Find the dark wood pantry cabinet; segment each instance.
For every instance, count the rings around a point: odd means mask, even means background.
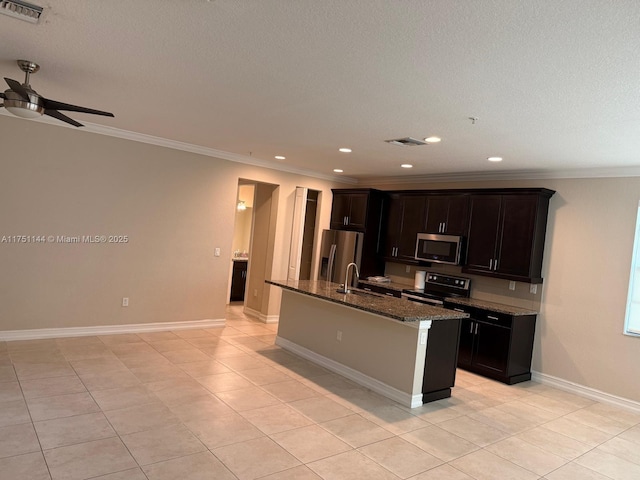
[[[439,233],[464,236],[467,232],[468,225],[469,203],[469,195],[463,194],[449,194],[445,195],[437,194],[431,194],[427,196],[427,207],[424,233]]]
[[[230,301],[242,301],[244,300],[246,284],[248,261],[238,260],[234,260],[233,263],[231,287],[230,297]]]

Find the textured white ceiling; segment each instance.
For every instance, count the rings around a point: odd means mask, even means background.
[[[31,86],[47,98],[115,112],[114,119],[72,113],[79,120],[220,150],[292,168],[330,174],[339,167],[351,178],[477,173],[482,175],[512,171],[547,172],[555,170],[640,167],[640,3],[636,0],[385,0],[30,0],[46,8],[42,24],[34,25],[0,15],[0,76],[23,80],[14,60],[27,59],[40,63],[42,70],[32,77]],[[409,136],[420,138],[434,134],[443,137],[441,144],[416,147],[396,147],[383,142],[387,139]],[[506,159],[497,165],[485,161],[492,154]],[[353,148],[351,155],[337,152],[342,145]],[[414,163],[412,171],[399,168],[400,163]],[[286,161],[273,160],[274,155],[286,155]]]

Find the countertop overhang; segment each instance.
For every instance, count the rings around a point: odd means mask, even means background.
[[[436,320],[451,320],[468,318],[470,314],[409,301],[405,299],[380,295],[356,289],[352,289],[353,293],[345,294],[336,292],[342,285],[326,281],[296,280],[265,280],[266,283],[285,289],[336,303],[403,322],[412,322]]]

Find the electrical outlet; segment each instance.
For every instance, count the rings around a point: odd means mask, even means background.
[[[122,307],[128,307],[129,305],[129,298],[127,297],[123,297],[122,300]]]
[[[515,290],[516,286],[516,282],[514,281],[509,281],[509,290]]]
[[[338,330],[337,333],[337,341],[342,341],[342,331]]]
[[[221,251],[219,247],[216,247],[214,251],[214,256],[219,257],[221,255]]]
[[[421,332],[420,334],[419,341],[420,345],[426,345],[427,339],[427,332]]]
[[[411,269],[411,268],[408,264],[406,267],[406,273],[410,273]]]
[[[533,294],[537,294],[537,284],[530,284],[530,293]]]

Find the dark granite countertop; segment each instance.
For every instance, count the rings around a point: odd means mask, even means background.
[[[479,308],[493,312],[506,314],[514,316],[531,315],[538,315],[537,311],[528,309],[481,300],[470,298],[456,298],[450,297],[445,300],[450,303]]]
[[[407,289],[411,289],[413,286],[409,285],[393,282],[385,283],[370,281],[365,279],[361,279],[358,281],[362,284],[371,285],[389,289],[389,290],[400,291]]]
[[[404,322],[414,322],[426,320],[443,320],[467,318],[468,314],[442,308],[409,301],[405,299],[390,297],[360,290],[353,288],[354,293],[344,294],[336,292],[340,285],[332,282],[303,280],[295,281],[286,281],[266,280],[267,283],[289,290],[354,308]]]

